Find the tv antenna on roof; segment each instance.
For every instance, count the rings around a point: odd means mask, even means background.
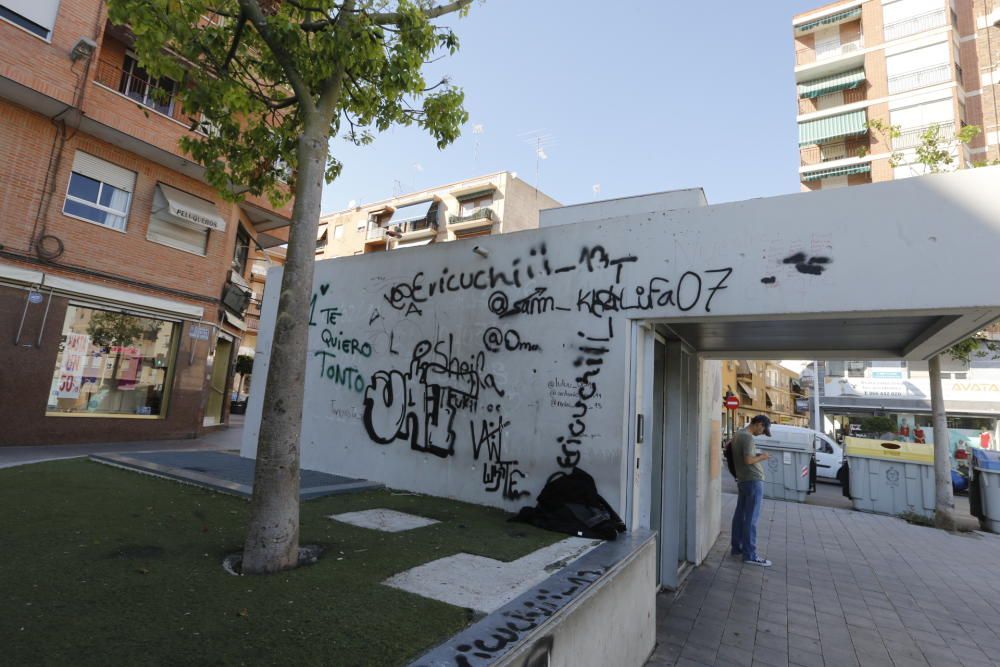
[[[474,164],[478,164],[480,141],[480,137],[484,132],[484,124],[474,124],[472,130],[472,132],[475,138],[474,141]]]
[[[538,129],[527,132],[521,133],[518,136],[526,143],[533,145],[536,159],[535,194],[537,199],[538,191],[538,187],[540,183],[540,162],[549,158],[546,149],[556,146],[557,142],[555,136],[543,129]]]

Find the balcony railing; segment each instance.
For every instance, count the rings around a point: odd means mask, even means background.
[[[800,150],[800,166],[814,165],[841,159],[862,157],[870,153],[870,145],[867,137],[853,139],[818,145],[809,146]]]
[[[391,231],[399,234],[403,234],[431,229],[437,229],[439,224],[428,215],[427,217],[408,220],[397,223],[390,223],[387,228]]]
[[[951,81],[951,68],[949,64],[943,64],[888,78],[888,94],[895,94],[928,86]]]
[[[251,299],[248,304],[244,318],[245,323],[248,331],[258,332],[261,313],[261,304],[258,300]]]
[[[473,221],[483,219],[491,221],[495,220],[495,214],[491,208],[484,207],[477,210],[468,215],[460,216],[453,215],[449,217],[449,224],[455,224]]]
[[[943,26],[947,24],[948,18],[943,8],[884,25],[884,40],[887,42]]]
[[[377,226],[369,226],[366,233],[366,241],[381,241],[385,239],[385,234],[386,228]]]
[[[829,99],[830,95],[842,94],[842,104],[846,105],[865,101],[867,99],[866,86],[863,84],[853,88],[847,89],[828,94],[817,98],[799,98],[799,114],[813,113],[820,110],[818,100]],[[830,104],[825,108],[831,108]]]
[[[892,139],[892,149],[897,151],[915,147],[921,144],[923,140],[923,135],[935,124],[932,124],[910,129],[902,130],[898,136]],[[938,123],[939,132],[939,136],[946,139],[950,139],[954,133],[954,122]]]
[[[125,70],[120,66],[99,59],[95,79],[98,83],[122,94],[134,100],[138,103],[166,116],[174,117],[175,105],[174,99],[176,83],[169,79],[152,79],[145,75],[139,75]]]
[[[796,65],[802,65],[827,60],[858,51],[863,48],[863,41],[860,37],[851,41],[842,43],[838,46],[834,47],[825,48],[821,51],[817,51],[813,48],[804,48],[796,50]]]

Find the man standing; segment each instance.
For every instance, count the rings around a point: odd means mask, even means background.
[[[737,432],[732,441],[731,448],[738,488],[738,499],[732,523],[732,534],[731,551],[732,555],[742,555],[744,563],[767,567],[771,566],[771,561],[759,556],[756,550],[757,523],[762,505],[764,472],[762,462],[769,459],[768,453],[758,453],[754,441],[754,436],[765,435],[770,437],[770,419],[764,415],[756,415],[747,427]]]

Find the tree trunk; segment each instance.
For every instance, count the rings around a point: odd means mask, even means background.
[[[929,374],[934,440],[935,508],[935,523],[940,527],[951,528],[953,523],[954,501],[951,477],[950,448],[950,436],[948,431],[942,391],[940,356],[936,355],[929,360]]]
[[[294,209],[278,305],[264,395],[249,524],[243,555],[243,572],[247,574],[269,573],[296,567],[298,560],[299,536],[299,488],[300,436],[308,342],[308,326],[314,269],[315,247],[328,147],[329,121],[314,114],[304,122],[304,133],[299,137],[297,150],[298,164]]]

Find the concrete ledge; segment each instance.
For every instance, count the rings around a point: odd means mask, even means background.
[[[209,489],[250,499],[252,492],[253,473],[255,461],[232,454],[210,451],[188,451],[184,452],[147,452],[143,453],[90,455],[90,459],[99,463]],[[381,484],[314,471],[300,470],[300,499],[305,500],[330,495],[382,488]]]
[[[509,603],[464,630],[411,663],[411,667],[483,667],[490,665],[529,667],[536,665],[575,667],[591,665],[642,666],[655,647],[656,548],[654,532],[640,531],[620,536],[616,541],[603,543]]]

